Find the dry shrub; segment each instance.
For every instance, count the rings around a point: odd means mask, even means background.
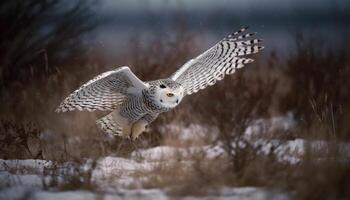
[[[273,154],[267,155],[250,153],[255,157],[244,165],[245,169],[241,170],[240,174],[236,173],[232,171],[231,158],[226,154],[213,158],[208,156],[205,151],[198,151],[187,154],[185,157],[183,153],[173,157],[166,156],[163,161],[159,162],[153,170],[145,172],[143,171],[137,172],[132,176],[140,177],[144,180],[141,184],[143,188],[160,188],[165,190],[170,196],[186,196],[190,195],[199,196],[203,196],[218,191],[223,187],[257,186],[262,187],[270,187],[274,189],[288,189],[287,181],[292,171],[291,166],[287,163],[279,163]],[[139,188],[140,186],[135,187]]]
[[[11,88],[5,88],[1,92],[1,118],[14,120],[1,123],[1,148],[1,158],[37,158],[29,149],[35,145],[28,145],[28,138],[38,139],[43,158],[64,162],[71,159],[80,164],[83,157],[94,158],[107,155],[128,156],[136,149],[152,147],[164,144],[183,147],[197,145],[206,145],[209,141],[191,142],[185,143],[177,138],[161,134],[161,127],[169,123],[187,125],[191,123],[201,123],[211,127],[217,127],[220,132],[213,145],[219,145],[225,150],[226,156],[208,160],[204,152],[193,155],[189,158],[178,157],[171,161],[165,160],[151,173],[137,172],[136,176],[146,176],[150,179],[143,184],[147,188],[166,188],[170,194],[179,196],[191,194],[205,195],[208,190],[222,186],[258,186],[285,189],[292,192],[296,199],[344,199],[349,196],[347,189],[349,185],[349,172],[348,161],[343,162],[344,154],[337,150],[324,153],[318,149],[306,148],[304,159],[297,166],[278,162],[274,154],[262,155],[258,152],[260,147],[253,146],[244,136],[244,132],[252,120],[259,118],[269,118],[272,113],[282,114],[288,111],[295,111],[300,126],[292,131],[294,136],[310,139],[335,140],[331,149],[337,149],[339,140],[349,137],[349,126],[347,122],[349,118],[349,52],[345,46],[336,49],[324,48],[303,38],[298,38],[296,53],[290,56],[286,64],[278,60],[278,56],[274,54],[267,58],[268,62],[264,64],[257,56],[257,61],[223,80],[214,86],[184,99],[180,106],[173,111],[161,115],[151,126],[151,132],[143,134],[137,142],[117,138],[111,141],[106,139],[96,127],[94,121],[106,113],[76,112],[58,115],[52,112],[63,98],[87,80],[104,71],[113,69],[97,62],[98,58],[81,58],[85,62],[77,63],[65,63],[65,67],[39,80],[33,75],[30,84],[16,84]],[[190,58],[200,52],[196,50],[195,34],[180,29],[172,37],[160,31],[151,41],[136,37],[131,40],[131,51],[121,57],[122,64],[130,65],[135,74],[143,80],[149,80],[167,77]],[[77,167],[69,166],[78,172],[69,179],[63,189],[72,189],[93,187],[88,174],[80,173]],[[40,129],[31,129],[22,124],[25,120],[39,124]],[[285,66],[283,74],[277,69]],[[324,158],[321,162],[318,158],[321,153]],[[275,134],[274,139],[282,137]],[[56,173],[54,168],[49,173]]]
[[[71,60],[78,60],[83,57],[74,57],[81,53],[82,42],[83,36],[97,26],[96,14],[93,8],[97,6],[96,2],[90,0],[84,1],[74,1],[68,6],[65,2],[54,0],[33,0],[23,1],[3,0],[0,5],[2,31],[0,35],[0,84],[2,88],[11,89],[16,90],[18,85],[25,84],[30,84],[31,82],[40,80],[44,81],[48,75],[56,73],[64,68],[64,63],[71,62]]]
[[[146,177],[142,185],[145,188],[161,188],[166,190],[169,195],[176,196],[197,195],[201,196],[207,194],[209,189],[213,190],[217,189],[226,184],[225,182],[228,177],[224,174],[227,170],[227,162],[222,158],[209,159],[206,157],[204,152],[198,152],[185,156],[181,154],[176,156],[164,158],[152,171],[146,173],[142,172],[137,172],[134,176]],[[228,176],[232,176],[229,173]]]
[[[22,123],[18,124],[13,121],[2,119],[0,122],[0,147],[1,145],[0,157],[6,159],[21,159],[30,158],[34,159],[38,158],[42,158],[42,146],[40,138],[40,129],[35,124],[29,123]]]
[[[325,106],[323,103],[319,104],[314,102],[310,102],[310,106],[313,110],[313,113],[309,114],[310,120],[308,125],[301,124],[294,130],[297,134],[306,138],[304,154],[299,164],[291,167],[290,174],[286,182],[288,182],[287,189],[294,192],[293,195],[296,199],[347,199],[350,195],[348,188],[350,187],[350,182],[349,151],[348,144],[342,140],[338,131],[344,131],[334,126],[339,123],[339,121],[335,122],[334,119],[340,119],[344,116],[338,116],[344,113],[337,113]],[[314,144],[318,142],[319,144]]]
[[[333,47],[322,38],[313,37],[307,38],[305,35],[299,34],[296,37],[296,51],[288,58],[285,70],[286,77],[291,80],[291,88],[288,93],[281,100],[281,110],[292,110],[296,113],[297,117],[302,119],[302,124],[307,128],[314,125],[315,111],[316,113],[316,118],[327,112],[327,116],[322,116],[322,119],[326,117],[333,121],[332,127],[325,128],[329,133],[333,132],[340,139],[349,139],[350,127],[347,122],[350,116],[349,110],[350,82],[348,77],[350,76],[350,52],[347,47],[349,43],[348,39],[343,39],[342,45]],[[320,121],[321,125],[324,122]]]
[[[344,158],[344,154],[340,149],[341,143],[333,142],[324,145],[322,149],[313,147],[310,144],[306,145],[306,151],[300,164],[292,167],[288,177],[285,182],[289,191],[292,191],[293,197],[296,199],[349,199],[350,194],[348,189],[350,185],[350,171],[348,158]]]
[[[270,103],[273,98],[276,82],[275,80],[266,80],[260,77],[255,77],[243,76],[242,71],[239,70],[234,76],[226,78],[223,82],[217,83],[214,88],[210,88],[197,97],[194,104],[197,111],[203,122],[219,128],[219,135],[217,139],[230,157],[233,172],[237,174],[241,173],[240,171],[245,169],[246,162],[254,158],[249,153],[249,147],[253,153],[257,151],[251,145],[249,141],[244,137],[244,133],[252,120],[263,117],[269,116]],[[259,66],[253,66],[259,68]],[[247,66],[248,68],[252,66]]]
[[[61,190],[95,190],[98,188],[92,180],[92,173],[95,168],[97,163],[96,160],[88,159],[90,160],[79,159],[75,159],[68,162],[53,162],[49,165],[45,166],[42,174],[40,174],[42,178],[43,189],[48,190],[53,188]]]

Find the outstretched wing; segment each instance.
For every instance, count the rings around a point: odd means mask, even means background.
[[[256,53],[264,47],[256,45],[262,41],[258,39],[253,39],[247,40],[246,38],[252,37],[256,33],[244,33],[248,28],[242,28],[242,29],[229,35],[212,47],[200,55],[184,64],[184,65],[171,76],[171,79],[181,84],[185,90],[185,94],[189,95],[216,83],[216,81],[223,79],[225,75],[234,73],[236,69],[243,67],[245,64],[253,62],[253,59],[241,57],[242,56]]]
[[[111,71],[106,72],[101,74],[89,81],[71,94],[62,102],[56,110],[56,112],[63,112],[75,110],[75,109],[92,111],[97,110],[113,110],[116,106],[120,104],[126,99],[128,95],[134,95],[140,92],[144,89],[148,88],[148,84],[143,82],[139,79],[131,71],[128,67],[124,66]]]

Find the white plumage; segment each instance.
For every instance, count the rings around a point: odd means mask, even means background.
[[[111,71],[106,72],[92,79],[68,96],[59,106],[56,110],[58,112],[63,112],[75,110],[86,110],[90,111],[99,110],[113,110],[113,112],[97,121],[97,123],[102,130],[107,133],[120,136],[136,138],[144,131],[146,126],[156,119],[160,113],[168,111],[178,105],[184,96],[194,93],[223,79],[225,75],[231,74],[246,64],[253,62],[253,59],[240,57],[258,52],[264,47],[256,45],[262,41],[258,39],[247,40],[248,37],[252,37],[255,33],[244,34],[247,28],[242,29],[229,35],[208,50],[186,63],[169,78],[146,82],[142,81],[135,76],[128,67],[124,66]]]

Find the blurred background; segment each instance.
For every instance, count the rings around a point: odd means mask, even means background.
[[[345,0],[146,0],[1,0],[0,8],[0,159],[48,159],[63,162],[70,160],[80,161],[84,158],[97,159],[106,155],[127,156],[136,149],[160,146],[190,147],[188,146],[219,144],[227,151],[230,167],[224,169],[234,174],[234,178],[210,182],[200,179],[196,184],[204,182],[211,184],[272,186],[295,192],[297,199],[317,199],[321,198],[335,199],[349,197],[346,188],[350,186],[349,167],[338,162],[344,155],[338,148],[340,143],[347,143],[350,138],[350,49],[350,2]],[[102,72],[127,64],[144,81],[167,77],[188,60],[209,48],[225,36],[248,25],[249,31],[258,33],[257,37],[263,39],[265,48],[262,53],[252,56],[256,61],[210,88],[185,98],[181,105],[173,111],[162,115],[151,127],[151,131],[135,142],[125,141],[119,138],[109,139],[95,127],[95,120],[107,113],[76,112],[59,114],[53,112],[60,102],[83,83]],[[250,142],[243,136],[248,128],[258,120],[273,120],[281,116],[289,122],[281,129],[259,128],[265,132],[258,137],[285,142],[301,139],[308,141],[327,141],[334,151],[321,152],[309,146],[299,165],[282,165],[272,158],[262,158],[256,148],[243,148],[238,151],[233,143],[238,141]],[[193,123],[205,128],[192,130],[194,136],[206,132],[203,137],[188,140],[178,136]],[[317,165],[312,158],[321,154],[329,161],[327,165]],[[86,182],[70,183],[77,189]],[[308,190],[303,187],[311,182],[316,185]],[[335,171],[339,172],[330,179],[329,175]],[[207,177],[215,181],[215,173]],[[185,190],[177,194],[186,194],[191,191]],[[189,186],[180,181],[184,188]],[[158,187],[159,181],[151,186]],[[231,154],[233,148],[237,153]]]

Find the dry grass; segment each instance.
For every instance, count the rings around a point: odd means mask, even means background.
[[[135,142],[120,139],[108,140],[94,125],[94,120],[105,113],[71,113],[59,115],[52,112],[62,98],[79,86],[82,82],[107,69],[93,62],[84,65],[84,69],[72,67],[46,77],[45,82],[33,82],[27,85],[17,85],[16,92],[4,89],[1,98],[1,157],[5,159],[42,158],[61,162],[70,161],[81,162],[85,158],[96,158],[107,155],[128,156],[136,149],[165,145],[179,147],[201,146],[211,144],[219,144],[225,149],[226,155],[213,159],[206,158],[204,152],[199,152],[188,157],[179,156],[174,159],[166,160],[149,173],[135,172],[134,177],[149,177],[141,185],[146,188],[165,188],[169,194],[177,196],[188,195],[204,195],[210,190],[224,186],[257,186],[275,188],[291,192],[295,199],[345,199],[350,196],[348,189],[350,185],[350,168],[339,148],[339,143],[348,140],[350,127],[347,122],[350,116],[348,98],[350,56],[345,47],[324,50],[315,43],[299,38],[296,54],[291,55],[286,63],[280,62],[274,54],[265,59],[269,61],[264,63],[260,57],[256,57],[257,61],[212,87],[193,96],[187,97],[179,108],[160,116],[152,126],[152,131],[143,135],[141,139]],[[244,131],[252,120],[263,117],[267,118],[287,111],[294,111],[299,124],[288,134],[294,137],[300,137],[309,140],[320,139],[331,142],[326,153],[308,146],[302,160],[296,165],[278,162],[274,154],[263,155],[259,153],[259,147],[251,146],[243,136]],[[142,46],[135,39],[128,57],[124,56],[126,63],[131,65],[136,74],[146,81],[169,75],[178,66],[195,54],[196,34],[180,31],[172,41],[155,39]],[[201,139],[194,141],[182,141],[170,134],[162,134],[162,127],[169,123],[187,125],[194,122],[211,127],[217,127],[219,134],[214,141],[207,139]],[[61,189],[95,189],[89,174],[81,173],[76,169],[77,173],[68,179]],[[271,134],[274,139],[286,140],[291,138],[278,132]],[[46,187],[56,186],[53,182]],[[246,144],[243,148],[238,143]],[[53,169],[47,173],[55,173]]]

